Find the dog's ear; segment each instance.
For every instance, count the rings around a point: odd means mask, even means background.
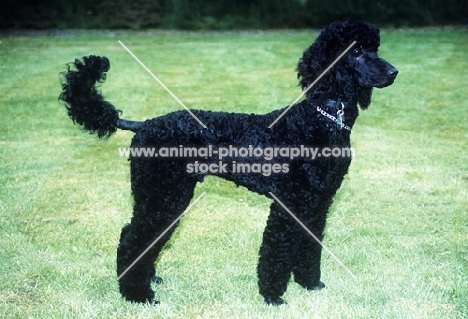
[[[370,105],[371,104],[372,88],[360,88],[360,89],[358,93],[358,102],[360,106],[363,110],[367,109]]]
[[[329,66],[330,62],[328,61],[331,59],[320,50],[323,49],[316,44],[312,44],[306,51],[304,51],[303,55],[299,60],[296,70],[299,83],[303,90],[305,89],[318,78],[323,71]],[[320,82],[323,83],[324,79]]]
[[[305,52],[304,50],[303,56],[299,60],[296,70],[298,79],[299,79],[299,83],[303,90],[307,88],[312,81],[315,76],[316,70],[315,72],[316,64],[314,57],[314,53],[311,45]]]

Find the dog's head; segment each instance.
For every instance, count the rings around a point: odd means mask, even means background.
[[[309,91],[306,95],[321,98],[346,98],[341,95],[354,95],[361,108],[367,108],[370,104],[372,88],[381,88],[391,85],[399,71],[386,61],[378,57],[377,53],[380,43],[379,29],[368,23],[351,20],[333,23],[324,29],[313,44],[304,52],[303,56],[299,61],[297,69],[301,87],[305,89],[317,79],[328,67],[333,66],[323,77],[316,86]],[[354,41],[357,41],[346,54],[338,61],[337,60]],[[332,96],[337,94],[342,96]]]

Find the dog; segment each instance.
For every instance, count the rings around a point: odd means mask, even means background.
[[[88,56],[69,64],[67,71],[63,72],[62,91],[59,97],[65,104],[69,117],[86,130],[104,139],[110,137],[118,128],[135,132],[131,145],[132,149],[150,148],[161,150],[188,148],[192,150],[200,148],[220,150],[211,154],[197,154],[197,158],[154,156],[130,156],[131,185],[134,201],[133,216],[130,223],[123,227],[117,252],[117,271],[120,293],[128,300],[134,302],[156,302],[150,285],[153,280],[162,281],[156,275],[154,262],[178,224],[174,222],[185,210],[193,198],[195,185],[207,175],[216,175],[273,200],[259,253],[258,274],[259,291],[268,305],[284,304],[283,296],[292,273],[296,282],[308,290],[319,290],[326,286],[320,281],[321,271],[320,265],[323,235],[328,211],[336,192],[339,188],[351,162],[351,156],[306,157],[290,158],[242,156],[234,152],[234,146],[239,151],[272,152],[307,146],[323,149],[350,148],[350,134],[360,109],[369,108],[373,88],[383,88],[392,85],[399,71],[376,54],[380,43],[379,29],[368,23],[351,20],[333,23],[322,30],[315,42],[304,52],[297,65],[298,79],[306,98],[299,102],[264,115],[205,111],[201,110],[179,111],[141,122],[121,119],[121,112],[103,98],[95,84],[104,82],[110,63],[106,57]],[[237,165],[224,167],[222,160]],[[303,228],[293,215],[303,224]]]

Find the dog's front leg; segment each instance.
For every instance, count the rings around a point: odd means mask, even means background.
[[[281,297],[287,289],[287,284],[290,278],[292,269],[295,246],[295,242],[299,229],[295,221],[286,213],[280,210],[282,209],[274,202],[271,207],[271,212],[268,219],[266,228],[263,235],[263,241],[260,250],[260,254],[258,268],[259,289],[261,294],[264,298],[266,304],[273,305],[280,305],[286,302]]]

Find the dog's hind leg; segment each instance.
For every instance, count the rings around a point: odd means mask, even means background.
[[[138,302],[154,302],[154,293],[151,288],[151,282],[155,277],[155,267],[154,263],[164,245],[169,239],[177,224],[170,229],[168,228],[184,211],[192,198],[196,181],[179,169],[177,163],[155,161],[151,159],[133,158],[131,163],[132,185],[134,200],[134,214],[130,224],[123,228],[117,252],[117,273],[119,277],[119,286],[121,294],[129,301]],[[167,233],[155,242],[165,231]],[[149,250],[145,252],[150,246]]]
[[[299,231],[298,224],[274,202],[271,206],[271,212],[267,221],[267,225],[263,235],[263,241],[260,250],[260,254],[258,267],[259,291],[264,298],[266,303],[270,305],[279,305],[285,303],[281,297],[287,289],[287,284],[290,278],[292,269],[295,243]]]

